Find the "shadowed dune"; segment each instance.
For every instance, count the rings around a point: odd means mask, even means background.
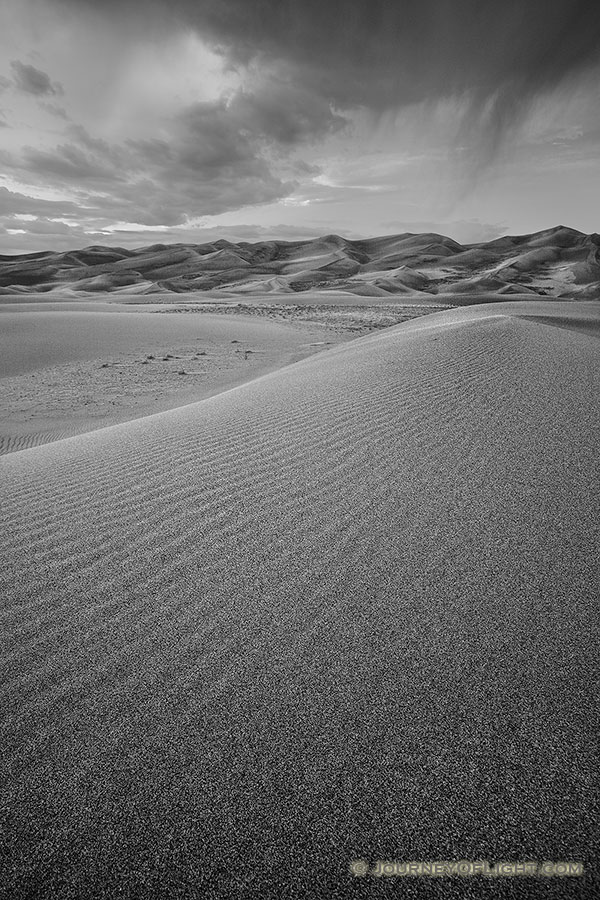
[[[452,310],[351,342],[198,404],[8,456],[0,460],[3,534],[2,681],[3,885],[12,897],[369,897],[376,882],[348,875],[350,859],[577,859],[593,867],[597,838],[596,779],[598,599],[600,360],[595,305],[533,302]],[[482,882],[451,880],[426,884],[431,896],[481,896]],[[377,894],[398,896],[398,883],[377,881]],[[494,885],[494,896],[516,896],[507,882]]]
[[[204,245],[161,244],[135,249],[92,247],[77,251],[0,257],[0,294],[63,291],[67,288],[79,292],[138,290],[143,293],[157,292],[222,291],[228,294],[273,291],[290,292],[341,290],[378,296],[402,292],[421,297],[428,294],[464,294],[468,302],[501,297],[508,287],[515,294],[588,299],[600,299],[600,237],[560,226],[534,234],[504,237],[487,243],[464,245],[438,234],[405,234],[351,241],[331,234],[306,242],[265,241],[257,243],[218,241]]]

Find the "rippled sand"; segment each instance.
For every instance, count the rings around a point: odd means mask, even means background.
[[[399,888],[349,876],[351,859],[577,859],[594,868],[597,710],[600,496],[600,359],[595,306],[538,303],[471,307],[439,314],[347,343],[194,405],[9,455],[0,460],[4,541],[2,685],[3,885],[12,896],[365,897]],[[444,896],[465,897],[465,882],[444,880]]]

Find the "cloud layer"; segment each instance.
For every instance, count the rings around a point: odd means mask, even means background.
[[[247,222],[249,206],[256,209],[256,227],[261,227],[259,209],[270,205],[275,223],[285,210],[289,226],[342,231],[353,217],[353,233],[373,231],[372,222],[430,221],[450,208],[444,198],[475,182],[481,166],[497,159],[500,148],[516,145],[545,98],[583,83],[599,62],[600,20],[583,0],[505,0],[502,4],[471,0],[146,0],[6,0],[10,9],[0,27],[16,32],[5,43],[6,61],[0,69],[2,143],[0,176],[13,193],[0,192],[0,222],[15,231],[97,234],[117,228],[187,228],[198,220],[239,215]],[[557,123],[569,135],[571,160],[583,147],[591,158],[600,141],[590,141],[587,122],[577,118]],[[454,212],[455,219],[481,220],[482,208]],[[549,157],[545,147],[529,154],[540,162]],[[37,195],[55,197],[31,207]],[[548,123],[558,116],[555,106],[547,112]],[[553,157],[567,158],[557,142]],[[505,220],[504,209],[491,220]]]
[[[101,5],[107,16],[124,17],[143,29],[159,16],[163,27],[196,29],[202,37],[218,45],[233,64],[246,65],[250,62],[294,72],[300,83],[320,97],[347,109],[361,104],[374,109],[385,109],[468,90],[480,101],[490,99],[504,112],[510,96],[510,103],[523,102],[538,91],[559,84],[565,77],[599,61],[600,21],[587,0],[504,0],[500,3],[465,0],[339,0],[170,0],[166,2],[139,0],[110,0]],[[81,0],[61,0],[68,5],[81,6]]]

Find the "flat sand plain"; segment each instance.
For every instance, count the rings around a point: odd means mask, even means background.
[[[0,304],[0,455],[201,400],[347,340],[442,308],[432,302],[366,303],[364,298],[310,294],[294,305],[277,296],[259,301],[213,301],[201,293],[147,297],[120,293],[118,298],[95,294],[84,299],[56,300],[57,292],[43,295],[2,296]]]
[[[597,304],[535,302],[455,309],[351,341],[198,403],[5,456],[0,461],[4,566],[2,570],[2,831],[5,848],[0,882],[11,897],[397,897],[398,881],[351,877],[347,867],[352,859],[583,860],[586,878],[541,885],[544,896],[592,896],[598,873],[598,545],[600,537],[600,351]],[[402,883],[403,897],[535,896],[541,882],[447,880]]]
[[[177,315],[161,315],[161,307],[127,306],[95,300],[87,303],[53,303],[0,304],[0,391],[3,399],[0,414],[0,453],[13,451],[200,400],[307,356],[354,335],[353,331],[324,330],[317,325],[298,328],[286,322],[231,313],[195,315],[184,310]]]

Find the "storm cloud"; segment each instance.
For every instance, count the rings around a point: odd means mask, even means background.
[[[293,186],[273,173],[265,156],[273,136],[261,126],[252,125],[244,97],[239,97],[234,110],[230,112],[225,101],[198,103],[184,108],[169,121],[169,139],[129,140],[116,144],[93,137],[83,126],[70,124],[64,133],[68,140],[48,150],[25,145],[18,154],[3,154],[4,166],[18,181],[78,191],[81,214],[101,228],[112,222],[131,222],[150,226],[184,224],[188,218],[218,214],[245,206],[269,202],[288,195]],[[28,203],[19,212],[28,212]],[[255,101],[249,95],[247,102],[251,104]]]
[[[50,200],[29,196],[19,192],[11,191],[5,187],[0,186],[0,215],[5,216],[26,215],[54,217],[60,217],[76,215],[80,212],[80,206],[74,202]]]
[[[232,64],[246,65],[252,62],[289,74],[303,89],[343,109],[365,106],[377,111],[467,91],[481,109],[488,103],[503,120],[538,93],[599,61],[600,20],[587,0],[504,0],[500,3],[477,0],[252,0],[153,0],[109,0],[101,6],[106,16],[125,17],[138,28],[148,28],[159,18],[164,27],[192,29],[223,51]],[[81,0],[61,0],[64,4],[81,7]]]
[[[78,220],[90,232],[113,228],[189,228],[205,217],[233,227],[232,214],[248,222],[248,206],[256,210],[255,228],[286,220],[288,227],[333,231],[350,226],[361,234],[388,227],[385,223],[446,220],[457,231],[459,222],[511,222],[505,199],[507,186],[519,185],[519,205],[530,210],[549,195],[539,173],[554,178],[558,163],[564,168],[557,221],[585,206],[589,218],[597,206],[582,172],[598,158],[596,78],[600,64],[600,19],[584,0],[323,0],[29,0],[6,0],[8,12],[0,13],[0,31],[20,26],[19,38],[5,40],[5,64],[0,69],[4,111],[0,177],[33,193],[48,190],[79,208]],[[53,215],[41,213],[42,229],[52,230]],[[493,180],[509,157],[502,187]],[[551,135],[570,134],[568,150]],[[18,45],[21,60],[11,59]]]

